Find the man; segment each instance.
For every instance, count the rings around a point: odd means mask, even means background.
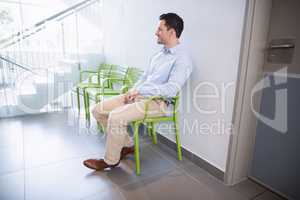
[[[111,168],[115,167],[119,164],[121,159],[125,159],[126,155],[135,153],[132,140],[127,132],[127,124],[133,121],[145,118],[145,103],[148,97],[155,96],[174,97],[188,78],[192,70],[192,64],[191,60],[179,43],[179,39],[184,27],[184,23],[181,17],[174,13],[167,13],[160,16],[160,20],[158,28],[156,32],[157,39],[157,43],[165,46],[151,58],[150,65],[145,71],[141,78],[129,92],[103,101],[96,105],[92,111],[93,115],[98,122],[102,124],[107,133],[106,144],[106,150],[104,159],[89,159],[84,161],[84,165],[89,168],[96,170],[102,170],[106,168]],[[149,117],[165,115],[170,102],[162,100],[154,100],[149,103],[148,112]]]

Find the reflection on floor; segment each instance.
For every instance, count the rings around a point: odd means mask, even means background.
[[[105,147],[105,136],[99,132],[94,124],[87,128],[84,120],[71,110],[58,113],[34,115],[0,120],[0,200],[28,199],[44,200],[48,199],[55,200],[82,199],[90,200],[95,199],[122,199],[139,200],[146,199],[165,200],[169,199],[176,200],[186,199],[193,200],[221,200],[225,199],[232,200],[254,199],[261,200],[272,200],[280,198],[253,182],[247,181],[233,187],[226,186],[203,170],[186,159],[180,162],[176,160],[176,152],[160,143],[153,145],[145,133],[141,140],[141,169],[142,173],[139,177],[135,175],[134,157],[128,157],[128,159],[121,162],[120,166],[112,170],[107,170],[103,172],[95,172],[84,167],[81,162],[87,158],[103,156]]]

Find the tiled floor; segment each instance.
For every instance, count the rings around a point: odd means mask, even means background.
[[[7,200],[23,199],[30,200],[36,199],[41,200],[60,200],[79,199],[90,200],[103,199],[114,200],[135,199],[139,200],[146,199],[165,200],[169,199],[176,200],[186,199],[193,200],[242,200],[246,199],[267,200],[280,200],[280,198],[253,182],[247,181],[233,187],[226,186],[197,166],[185,159],[181,162],[176,160],[176,152],[161,144],[153,145],[146,136],[142,138],[141,147],[141,166],[142,174],[138,178],[135,174],[134,160],[132,156],[121,162],[120,166],[112,170],[107,170],[103,172],[95,172],[84,167],[81,161],[91,157],[102,157],[104,153],[105,137],[97,131],[94,125],[87,129],[84,121],[71,111],[66,111],[62,113],[44,114],[0,120],[0,200]]]

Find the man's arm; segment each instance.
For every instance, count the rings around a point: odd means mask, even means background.
[[[140,94],[138,90],[137,91],[137,87],[143,83],[144,82],[145,82],[149,74],[151,69],[150,70],[151,66],[151,62],[153,57],[153,55],[150,60],[149,65],[144,71],[142,75],[139,79],[134,85],[126,94],[125,99],[125,103],[128,103],[132,101]]]
[[[139,94],[138,90],[136,88],[145,81],[146,81],[148,75],[150,70],[149,67],[143,72],[143,73],[141,77],[139,79],[134,85],[125,95],[125,103],[129,103],[133,101]]]
[[[149,74],[151,70],[151,68],[150,70],[151,66],[152,58],[154,57],[153,55],[150,59],[148,67],[145,69],[143,73],[139,79],[134,85],[131,90],[134,90],[141,84],[145,81],[146,81],[147,77]]]

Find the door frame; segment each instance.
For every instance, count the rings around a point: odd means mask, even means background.
[[[230,137],[224,181],[228,185],[234,185],[247,179],[252,161],[256,131],[257,119],[250,110],[249,95],[251,94],[251,90],[257,81],[263,77],[264,52],[268,36],[272,4],[272,0],[247,0],[244,21],[243,35],[241,47],[240,56],[238,75],[236,87],[236,92],[234,102],[234,108],[232,120],[232,132]],[[261,94],[258,94],[255,100],[256,103],[255,108],[259,110],[259,105]]]

